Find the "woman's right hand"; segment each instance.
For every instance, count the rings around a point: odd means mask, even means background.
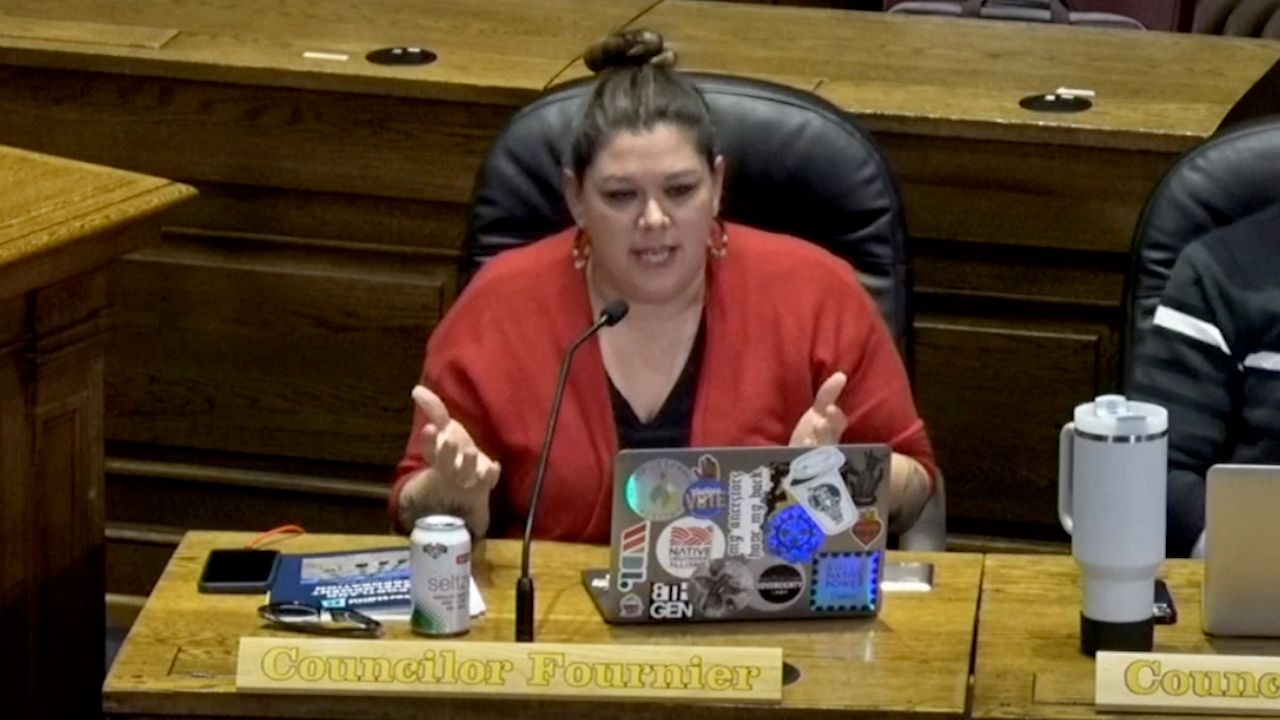
[[[450,416],[442,399],[426,387],[418,384],[412,391],[413,398],[428,420],[421,431],[422,453],[427,469],[406,483],[401,492],[400,503],[401,521],[409,529],[417,517],[435,512],[462,514],[473,532],[482,537],[488,523],[488,495],[498,481],[501,469],[499,464],[481,451],[465,427]]]
[[[442,399],[423,385],[416,385],[411,394],[428,419],[422,431],[423,456],[428,466],[434,469],[438,478],[452,487],[486,493],[496,485],[500,472],[500,466],[480,450],[465,427],[459,422],[451,418]]]

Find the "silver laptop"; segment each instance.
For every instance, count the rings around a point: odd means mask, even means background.
[[[1280,637],[1280,466],[1215,465],[1207,473],[1204,577],[1202,601],[1202,629],[1212,635]]]
[[[641,623],[858,616],[875,615],[883,604],[880,591],[887,533],[890,449],[885,445],[867,444],[801,448],[719,448],[622,451],[616,459],[609,570],[585,571],[583,579],[606,622]]]

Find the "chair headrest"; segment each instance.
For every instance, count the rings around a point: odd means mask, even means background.
[[[1177,257],[1187,245],[1213,230],[1233,223],[1280,202],[1280,117],[1270,117],[1240,124],[1215,136],[1187,153],[1166,172],[1149,199],[1135,231],[1128,282],[1127,348],[1131,349],[1140,335],[1148,329]],[[1128,352],[1125,379],[1129,378],[1132,352]]]

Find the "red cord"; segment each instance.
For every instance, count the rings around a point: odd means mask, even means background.
[[[246,548],[252,549],[269,539],[275,536],[285,534],[302,534],[306,532],[301,526],[294,524],[287,524],[272,529],[262,533],[246,544]]]

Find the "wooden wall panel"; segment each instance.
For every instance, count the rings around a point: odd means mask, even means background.
[[[407,392],[418,378],[425,339],[454,293],[454,269],[420,253],[331,244],[266,242],[211,235],[170,237],[164,245],[132,256],[111,270],[111,296],[115,319],[108,356],[110,437],[117,441],[350,462],[394,464],[404,443],[412,406]]]
[[[1138,213],[1158,179],[1176,156],[1165,153],[975,140],[956,137],[921,137],[879,132],[875,137],[886,153],[903,191],[909,230],[913,236],[1007,245],[1127,253]]]
[[[104,635],[101,597],[104,591],[102,467],[102,364],[99,313],[105,301],[105,284],[99,271],[64,281],[0,302],[0,527],[3,565],[0,569],[0,606],[6,662],[3,682],[8,712],[17,717],[90,717],[98,711],[97,687],[103,674],[101,655],[81,652],[86,639]],[[54,684],[67,690],[58,694],[49,691]]]
[[[106,584],[113,595],[147,597],[182,537],[181,529],[161,526],[135,526],[114,522],[106,530]],[[131,623],[133,613],[116,613],[116,619]],[[108,624],[112,626],[111,596],[108,600]],[[110,486],[108,486],[108,502],[110,497]],[[117,626],[128,624],[116,622]]]
[[[1064,538],[1056,526],[1056,481],[1058,429],[1070,419],[1073,406],[1113,387],[1112,373],[1115,363],[1115,330],[1107,324],[1037,322],[1033,320],[977,319],[925,313],[916,322],[916,390],[919,407],[928,424],[940,465],[946,474],[948,510],[955,530],[990,534],[1019,533],[1034,537]]]
[[[926,306],[934,306],[953,298],[986,298],[1005,303],[1007,309],[1017,308],[1017,302],[1028,301],[1085,308],[1097,307],[1115,310],[1121,306],[1127,255],[1113,253],[1093,253],[977,243],[915,239],[912,243],[912,271],[917,302]]]
[[[167,79],[0,66],[0,86],[4,87],[5,112],[0,114],[0,139],[21,139],[24,148],[187,181],[227,183],[466,203],[475,174],[492,137],[514,111],[513,107],[199,82],[175,82]]]
[[[470,208],[466,203],[419,201],[354,194],[295,191],[257,186],[196,183],[200,198],[178,208],[166,216],[169,231],[219,233],[303,242],[320,241],[380,246],[379,251],[394,253],[397,247],[417,249],[423,255],[437,255],[447,262],[455,258],[463,239]]]
[[[386,507],[387,482],[351,482],[346,487],[317,488],[303,479],[280,474],[274,476],[286,482],[272,482],[272,474],[264,473],[263,482],[247,483],[223,470],[214,469],[201,476],[173,478],[154,472],[155,467],[140,466],[132,468],[117,468],[108,490],[108,502],[113,508],[113,526],[163,523],[176,528],[197,527],[262,531],[284,524],[299,524],[311,531],[361,533],[387,533],[390,528]]]
[[[26,300],[25,295],[0,299],[0,539],[0,600],[0,642],[13,662],[11,667],[5,667],[6,679],[2,686],[24,691],[6,700],[7,707],[22,717],[30,711],[25,690],[33,685],[31,674],[34,667],[35,635],[35,574],[30,551],[33,526],[31,514],[28,510],[33,504],[33,488],[30,483],[20,481],[28,475],[31,456],[31,432],[27,410],[29,375]]]

